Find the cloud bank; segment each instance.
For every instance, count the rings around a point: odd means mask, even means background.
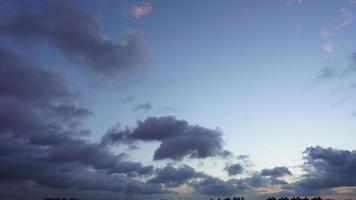
[[[157,169],[155,173],[155,177],[152,178],[148,180],[148,183],[158,183],[165,184],[166,187],[177,187],[181,185],[194,178],[202,177],[203,174],[195,171],[195,169],[187,165],[183,165],[175,169],[172,165],[168,165],[163,168]]]
[[[303,168],[305,173],[303,176],[302,180],[293,183],[291,187],[298,193],[314,194],[325,190],[337,187],[350,186],[356,186],[356,151],[342,150],[331,148],[325,148],[318,146],[314,147],[309,147],[304,151],[305,158],[305,162]]]
[[[0,47],[0,158],[1,162],[0,171],[1,180],[24,182],[29,181],[48,187],[67,189],[88,190],[93,189],[129,193],[133,192],[145,194],[164,192],[160,184],[148,184],[137,179],[128,178],[125,173],[134,173],[143,176],[152,172],[153,166],[144,166],[140,163],[123,160],[122,154],[115,155],[99,144],[89,142],[79,137],[84,132],[89,131],[81,128],[81,121],[92,114],[90,110],[75,105],[76,96],[69,86],[63,74],[39,68],[11,50]]]

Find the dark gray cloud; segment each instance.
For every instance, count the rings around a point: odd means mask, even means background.
[[[276,168],[268,169],[264,169],[261,171],[261,175],[263,176],[280,177],[289,175],[293,175],[292,174],[287,167],[274,167]]]
[[[105,170],[109,174],[118,174],[135,173],[138,175],[143,175],[148,174],[152,172],[153,168],[152,166],[143,166],[141,163],[128,161],[123,160],[121,155],[113,155],[100,145],[96,144],[90,144],[84,141],[77,141],[79,140],[71,141],[67,140],[64,144],[48,149],[48,159],[53,163],[58,163],[62,164],[69,163],[76,163],[81,164],[86,166],[90,166],[98,170]]]
[[[224,196],[228,196],[233,195],[239,192],[240,192],[237,187],[234,186],[236,185],[231,184],[216,178],[208,178],[198,184],[194,184],[193,186],[198,192],[203,194],[220,196],[220,195]],[[245,189],[245,187],[242,188]]]
[[[129,193],[152,193],[161,192],[160,186],[152,184],[146,184],[140,181],[128,178],[123,175],[109,175],[104,171],[97,170],[95,171],[81,164],[74,162],[68,162],[60,164],[56,163],[51,163],[46,156],[46,150],[42,150],[35,146],[29,146],[28,144],[19,142],[13,139],[2,138],[1,142],[7,142],[6,145],[14,145],[8,149],[7,152],[1,151],[1,156],[0,156],[2,163],[0,167],[0,174],[1,180],[16,181],[26,181],[30,180],[47,187],[67,189],[72,188],[80,190],[104,190]]]
[[[212,156],[226,156],[231,154],[223,149],[222,132],[218,129],[209,129],[196,125],[190,125],[186,120],[179,120],[172,116],[164,117],[150,117],[143,121],[138,121],[135,129],[127,129],[113,128],[106,133],[100,144],[91,143],[76,136],[82,132],[81,123],[85,118],[93,114],[90,110],[77,106],[75,93],[71,90],[63,74],[39,68],[7,49],[0,48],[0,68],[1,72],[0,103],[0,176],[1,180],[22,182],[32,181],[43,186],[52,188],[86,190],[100,190],[129,193],[149,194],[167,192],[161,187],[175,187],[184,184],[188,184],[202,194],[221,195],[237,194],[242,191],[248,191],[270,185],[277,185],[286,184],[286,182],[275,177],[265,177],[257,173],[247,178],[239,179],[221,180],[197,171],[190,167],[185,165],[178,167],[167,166],[161,169],[154,170],[152,166],[145,166],[137,162],[127,161],[124,154],[114,155],[104,144],[131,143],[138,141],[157,141],[161,144],[155,152],[154,159],[168,159],[179,160],[186,156],[193,158],[204,158]],[[20,81],[25,79],[26,85]],[[144,183],[142,177],[148,181]],[[242,159],[246,159],[245,155]]]
[[[267,177],[263,176],[259,173],[255,173],[245,178],[235,179],[230,179],[225,181],[218,178],[213,177],[209,175],[203,175],[198,178],[200,179],[195,179],[186,183],[191,186],[200,193],[202,194],[220,196],[228,196],[237,195],[243,193],[254,193],[256,189],[267,187],[273,185],[284,185],[288,184],[286,181],[272,177]]]
[[[147,102],[143,104],[138,104],[134,109],[133,107],[133,111],[144,111],[146,112],[152,109],[154,107],[150,104],[152,103]]]
[[[156,169],[154,177],[148,180],[148,183],[159,183],[165,185],[165,187],[177,187],[186,184],[190,186],[194,189],[201,194],[209,195],[222,196],[227,196],[234,195],[238,194],[242,192],[253,192],[257,189],[274,185],[275,186],[285,185],[289,183],[284,180],[269,176],[262,176],[261,173],[257,172],[244,178],[236,179],[222,180],[218,178],[208,175],[202,172],[197,171],[193,168],[186,165],[183,165],[179,167],[174,167],[169,164],[163,168]]]
[[[305,162],[303,168],[305,173],[301,180],[294,183],[286,188],[287,189],[293,188],[297,193],[306,193],[304,194],[318,193],[318,192],[336,187],[349,186],[356,186],[356,151],[342,150],[331,148],[325,148],[318,146],[314,147],[308,147],[305,151]]]
[[[36,67],[28,61],[10,50],[0,47],[0,158],[1,162],[0,171],[0,179],[10,181],[32,181],[46,187],[63,188],[74,188],[80,190],[88,190],[93,189],[132,193],[159,193],[163,191],[159,184],[148,184],[138,180],[126,177],[130,173],[135,173],[140,176],[149,174],[153,172],[153,166],[144,166],[140,163],[133,162],[124,160],[123,154],[115,155],[103,146],[95,143],[90,143],[84,139],[76,137],[87,130],[81,128],[81,122],[93,113],[89,110],[76,105],[76,95],[70,88],[63,74]]]
[[[259,188],[274,185],[284,185],[288,184],[285,180],[275,177],[271,176],[265,177],[267,176],[263,176],[259,173],[255,173],[249,177],[242,179],[245,182],[252,188]]]
[[[234,164],[228,165],[223,169],[226,171],[227,171],[229,176],[237,175],[238,174],[242,173],[243,169],[242,165],[237,163],[238,164]]]
[[[163,184],[167,187],[177,187],[183,184],[189,180],[193,178],[196,178],[201,176],[202,174],[195,171],[192,167],[185,165],[175,168],[171,165],[167,165],[166,167],[159,169],[156,170],[155,175],[154,177],[148,180],[148,183],[159,183]]]
[[[91,15],[83,10],[72,5],[68,2],[51,2],[43,5],[37,9],[23,8],[20,12],[16,12],[7,16],[3,16],[0,25],[0,33],[20,40],[36,41],[47,41],[55,46],[66,56],[71,60],[83,65],[95,73],[95,75],[103,75],[107,77],[116,76],[128,70],[139,68],[147,64],[147,49],[146,44],[141,34],[133,31],[122,34],[119,42],[114,42],[100,31],[100,26],[98,18]]]
[[[12,99],[17,99],[22,101],[25,103],[39,103],[57,99],[60,100],[73,98],[73,93],[69,89],[66,78],[61,74],[33,67],[29,62],[29,61],[4,48],[0,47],[0,58],[1,62],[0,75],[0,94],[3,98]]]
[[[209,176],[206,176],[205,178],[199,181],[193,181],[189,184],[197,191],[202,194],[220,196],[231,196],[240,193],[249,189],[249,187],[244,181],[235,179],[231,179],[227,181],[224,181],[220,179]]]
[[[172,116],[168,116],[164,117],[150,117],[143,121],[137,121],[137,127],[131,130],[127,129],[123,130],[115,128],[109,130],[102,139],[102,144],[129,143],[137,141],[156,141],[160,142],[160,146],[155,151],[154,156],[154,160],[170,159],[175,160],[179,160],[186,156],[193,158],[204,158],[214,156],[229,156],[231,153],[223,149],[222,132],[218,129],[209,129],[196,125],[190,125],[186,120],[179,120]]]

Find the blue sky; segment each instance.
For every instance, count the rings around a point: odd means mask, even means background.
[[[92,127],[100,132],[105,131],[107,126],[117,121],[124,124],[134,124],[136,119],[142,119],[147,116],[172,114],[198,124],[212,128],[219,127],[223,130],[228,148],[235,152],[252,155],[260,168],[286,164],[291,165],[299,164],[301,160],[300,154],[305,147],[312,145],[332,146],[349,149],[354,147],[355,131],[353,93],[348,84],[341,81],[319,81],[318,77],[321,70],[328,65],[336,65],[342,67],[348,64],[349,55],[355,49],[351,46],[353,39],[352,34],[355,30],[352,24],[337,32],[330,38],[323,38],[320,33],[325,24],[339,23],[343,18],[340,10],[346,8],[351,12],[356,9],[347,1],[329,1],[321,3],[314,1],[293,4],[283,1],[222,1],[197,1],[186,3],[171,1],[164,2],[158,1],[149,2],[153,8],[151,12],[138,20],[116,11],[125,8],[127,4],[108,1],[106,5],[95,10],[104,10],[110,7],[108,13],[100,15],[104,32],[114,38],[124,30],[138,30],[142,32],[150,48],[151,58],[150,67],[134,77],[135,83],[117,92],[109,90],[93,104],[100,118]],[[132,112],[130,106],[121,103],[120,99],[133,94],[139,103],[151,102],[154,108],[147,112]],[[322,47],[329,40],[338,45],[332,53],[323,52]],[[175,107],[174,113],[164,112],[164,107]],[[270,154],[279,155],[275,159],[263,156],[266,151]],[[97,116],[91,120],[96,121]]]
[[[76,95],[74,99],[67,99],[64,105],[82,107],[89,110],[93,115],[82,121],[80,127],[91,132],[84,140],[89,145],[102,145],[106,136],[112,136],[112,144],[105,147],[105,151],[115,154],[125,153],[129,161],[152,166],[157,170],[151,176],[134,178],[148,184],[157,180],[164,167],[173,166],[177,169],[186,165],[215,178],[227,185],[232,178],[238,178],[248,182],[250,177],[261,176],[261,170],[284,167],[294,175],[283,174],[288,186],[271,184],[255,188],[249,185],[249,190],[233,190],[231,194],[252,192],[255,198],[262,198],[264,194],[257,189],[270,188],[274,192],[296,192],[287,194],[311,194],[348,195],[354,198],[356,182],[352,182],[315,186],[318,190],[312,192],[301,187],[310,184],[303,174],[318,177],[322,180],[336,180],[331,176],[320,177],[302,168],[302,164],[312,163],[316,169],[325,170],[326,175],[330,169],[316,164],[314,151],[321,155],[331,150],[338,157],[338,152],[349,151],[351,169],[355,170],[354,160],[356,135],[355,54],[355,27],[356,2],[352,0],[294,0],[274,0],[174,1],[170,0],[134,1],[103,0],[99,1],[78,1],[65,2],[61,17],[50,9],[46,12],[48,1],[1,1],[0,29],[2,48],[8,48],[29,60],[34,66],[52,73],[64,75],[66,83]],[[165,159],[152,159],[167,139],[146,139],[137,130],[152,118],[159,123],[166,123],[165,116],[173,116],[178,122],[185,121],[189,124],[181,135],[186,137],[204,132],[217,136],[219,147],[204,156],[195,146],[181,157],[177,154]],[[209,195],[214,193],[201,189],[205,182],[195,183],[193,177],[177,187],[188,194],[186,187],[192,188],[194,195]],[[242,165],[244,172],[231,178],[224,169],[235,163]],[[16,16],[32,12],[25,23],[16,23]],[[14,83],[4,81],[4,88],[15,88]],[[47,20],[44,26],[50,24],[48,29],[33,25]],[[72,21],[65,18],[68,13],[79,18]],[[282,175],[267,175],[271,180],[280,179]],[[334,192],[341,187],[347,187],[347,192]],[[229,158],[221,156],[224,150],[230,152]],[[239,159],[238,155],[248,155],[247,161]],[[70,37],[71,27],[78,38]],[[165,182],[158,182],[165,188],[170,188]],[[136,149],[127,150],[133,143]],[[34,107],[46,113],[43,107]],[[345,169],[340,169],[339,173],[346,173]],[[36,184],[44,184],[33,178]],[[332,162],[321,156],[326,163]],[[92,163],[94,170],[101,171]],[[49,104],[59,104],[57,100]],[[171,140],[184,140],[180,137]],[[120,128],[111,128],[118,124]],[[3,69],[6,64],[0,63]],[[115,142],[115,138],[123,137]],[[207,181],[212,177],[204,177]]]

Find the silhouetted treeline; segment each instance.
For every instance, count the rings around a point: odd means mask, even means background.
[[[296,197],[290,197],[292,198],[285,197],[281,197],[277,199],[276,197],[270,197],[265,200],[330,200],[328,199],[322,199],[320,196],[316,197],[309,198],[307,197],[303,197],[303,198],[298,196]]]
[[[244,200],[244,197],[231,197],[233,198],[229,197],[227,198],[218,198],[215,200]],[[215,199],[211,199],[209,200],[213,200]]]

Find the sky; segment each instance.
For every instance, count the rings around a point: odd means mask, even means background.
[[[0,0],[0,199],[36,199],[50,196],[77,197],[83,199],[206,199],[230,196],[243,196],[247,199],[265,199],[270,196],[307,196],[320,195],[325,198],[342,199],[356,199],[356,65],[355,32],[356,0],[199,0],[193,1],[153,0],[147,1],[124,0],[22,1]]]

